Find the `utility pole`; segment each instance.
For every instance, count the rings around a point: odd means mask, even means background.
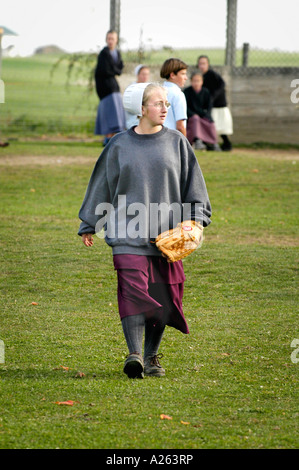
[[[118,35],[119,38],[120,36],[120,0],[110,0],[110,29],[116,31]]]
[[[227,0],[227,19],[226,42],[226,48],[225,65],[231,67],[235,66],[236,48],[236,42],[237,20],[237,0]]]

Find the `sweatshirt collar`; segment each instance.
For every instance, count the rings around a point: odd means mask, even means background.
[[[127,131],[129,135],[134,136],[134,138],[149,139],[154,139],[158,138],[163,135],[167,132],[167,128],[163,126],[161,130],[153,134],[138,134],[134,131],[134,127],[137,127],[135,126],[133,127],[132,127]]]

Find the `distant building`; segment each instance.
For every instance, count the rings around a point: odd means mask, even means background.
[[[48,46],[43,46],[36,49],[34,53],[37,54],[61,54],[65,53],[65,51],[59,47],[55,45],[46,45]]]

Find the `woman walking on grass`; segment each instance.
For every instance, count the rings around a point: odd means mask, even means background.
[[[210,223],[211,208],[203,176],[191,146],[185,137],[178,131],[169,129],[163,126],[169,105],[165,88],[156,84],[136,84],[129,87],[124,94],[125,109],[141,116],[138,125],[113,137],[100,156],[93,171],[79,215],[81,222],[79,232],[85,245],[90,248],[93,244],[93,236],[101,227],[105,226],[105,241],[112,247],[114,267],[117,271],[118,281],[118,303],[121,322],[129,353],[124,363],[124,372],[131,378],[141,378],[145,375],[150,376],[162,376],[166,374],[159,361],[158,351],[166,325],[171,326],[186,334],[190,333],[182,309],[183,288],[185,277],[182,261],[168,263],[154,243],[155,238],[166,226],[170,229],[176,224],[174,218],[174,207],[179,208],[179,220],[195,220],[205,227]],[[156,218],[155,213],[157,207],[161,209]],[[143,355],[142,353],[143,335],[145,336]]]

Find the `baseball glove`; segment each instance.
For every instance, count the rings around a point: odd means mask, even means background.
[[[174,262],[183,259],[199,247],[203,240],[203,227],[197,221],[189,220],[178,224],[174,229],[168,230],[160,234],[155,240],[157,248],[161,251],[163,256],[167,258],[168,262]]]

